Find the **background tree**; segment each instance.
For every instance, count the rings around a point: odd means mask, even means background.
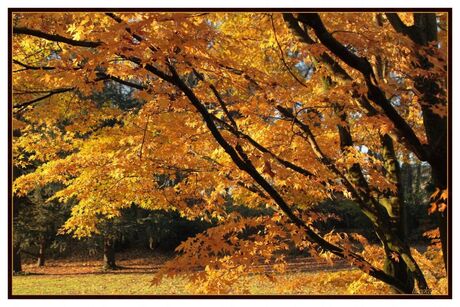
[[[71,203],[61,204],[55,201],[50,203],[45,203],[44,197],[47,194],[41,189],[37,189],[31,193],[33,194],[26,197],[15,198],[15,213],[13,217],[13,225],[14,229],[13,244],[15,247],[15,253],[18,257],[14,263],[14,272],[18,272],[22,271],[20,254],[27,254],[37,259],[37,266],[44,266],[46,259],[46,252],[48,248],[58,240],[57,236],[62,225],[70,216],[70,209]],[[54,189],[47,187],[48,193]]]

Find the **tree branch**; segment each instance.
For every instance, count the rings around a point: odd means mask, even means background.
[[[143,85],[128,81],[122,79],[105,73],[103,72],[97,72],[97,76],[98,78],[94,81],[111,80],[129,87],[135,88],[139,90],[143,90],[147,89],[147,87]],[[51,66],[34,66],[23,63],[17,60],[13,59],[13,63],[17,64],[27,69],[28,70],[44,70],[49,71],[57,69],[57,67]],[[77,67],[73,69],[76,70],[81,69],[81,67]]]
[[[13,109],[19,109],[19,111],[20,111],[33,104],[40,101],[50,97],[54,95],[71,91],[75,89],[76,88],[61,88],[63,89],[50,90],[48,94],[32,100],[18,104],[13,105]]]
[[[327,53],[323,52],[314,60],[322,63],[337,77],[345,82],[349,81],[353,81],[353,78],[349,75],[345,69],[340,66],[340,64]],[[294,30],[294,31],[302,41],[309,45],[317,43],[311,39],[307,32],[300,27],[297,19],[293,15],[292,13],[284,13],[283,16],[285,20],[288,24],[288,27]],[[357,101],[357,102],[365,111],[368,116],[373,116],[377,114],[377,111],[369,102],[364,96],[358,94],[356,90],[353,90],[353,96]]]
[[[98,78],[94,81],[111,80],[126,86],[134,88],[140,90],[146,90],[148,87],[141,84],[136,83],[125,80],[102,72],[98,72],[97,74]]]
[[[234,135],[242,138],[246,140],[255,148],[261,152],[269,154],[273,158],[279,163],[285,167],[294,171],[308,178],[315,178],[316,176],[312,173],[306,169],[280,157],[276,154],[270,150],[259,143],[250,136],[241,131],[235,129],[211,113],[210,115],[215,121],[225,125],[226,129]]]
[[[132,32],[132,31],[129,27],[125,27],[126,32],[130,34],[133,38],[140,42],[145,40],[144,39],[144,38],[137,34]],[[117,22],[117,23],[121,23],[124,21],[118,16],[117,16],[113,13],[107,12],[109,13],[105,13],[105,15],[111,18]],[[150,45],[149,48],[150,50],[154,52],[158,51],[158,48],[153,46],[154,45]]]
[[[294,17],[292,13],[283,13],[283,18],[288,25],[288,27],[294,31],[298,36],[301,40],[309,45],[315,44],[315,41],[309,36],[308,32],[301,28],[298,22]]]
[[[86,47],[91,48],[95,48],[103,44],[99,41],[90,41],[76,40],[72,39],[56,34],[51,34],[37,30],[27,28],[23,27],[13,27],[13,34],[24,35],[28,35],[37,37],[56,42],[60,42],[74,46]]]
[[[397,32],[409,37],[412,41],[420,45],[424,44],[423,43],[423,40],[421,36],[419,31],[416,26],[406,26],[399,17],[397,13],[385,13],[385,15],[392,26],[395,30]]]
[[[17,60],[13,59],[12,62],[21,66],[27,69],[28,70],[54,70],[55,68],[56,67],[44,66],[32,66],[21,62]]]
[[[282,165],[309,178],[316,176],[307,170],[286,160],[283,159],[259,143],[251,137],[238,129],[238,126],[231,115],[227,107],[225,102],[213,84],[208,85],[217,99],[227,117],[231,121],[231,126],[225,121],[219,118],[213,114],[210,114],[214,121],[218,122],[224,126],[231,133],[238,138],[242,138],[246,140],[254,147],[263,153],[267,153],[271,156]],[[199,80],[204,81],[204,75],[192,68],[195,74],[199,79]]]
[[[274,22],[273,17],[273,15],[270,15],[272,27],[273,32],[275,40],[277,44],[278,48],[280,52],[280,58],[283,64],[291,76],[301,85],[306,88],[308,88],[308,86],[296,76],[288,65],[286,61],[284,56],[284,52],[278,40],[277,36]]]

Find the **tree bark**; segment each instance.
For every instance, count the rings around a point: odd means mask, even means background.
[[[113,270],[117,268],[116,262],[115,261],[115,257],[114,240],[110,238],[106,237],[104,237],[104,247],[103,252],[104,250],[103,261],[103,269],[108,270]]]
[[[430,151],[430,164],[432,168],[432,172],[433,182],[436,188],[443,190],[447,189],[448,158],[447,139],[447,116],[442,116],[433,112],[433,106],[438,105],[446,105],[447,101],[441,98],[445,93],[438,83],[439,80],[435,77],[427,77],[421,76],[416,78],[414,87],[422,93],[422,99],[425,103],[421,105],[425,130]],[[437,29],[436,16],[433,12],[428,14],[414,14],[414,21],[422,35],[423,39],[420,44],[426,46],[430,43],[437,40]],[[444,263],[447,270],[448,266],[447,259],[447,244],[448,222],[447,220],[449,209],[448,207],[442,212],[437,212]],[[425,55],[418,54],[419,62],[416,66],[426,70],[432,69],[433,65]],[[437,199],[432,201],[438,201]]]
[[[43,267],[45,264],[45,257],[46,243],[46,239],[42,238],[40,241],[39,252],[38,251],[37,266],[39,267]]]
[[[432,108],[436,105],[447,105],[447,100],[442,97],[446,94],[444,89],[438,85],[439,77],[435,76],[420,76],[415,78],[415,87],[422,95],[420,101],[425,102],[421,105],[425,130],[428,141],[429,156],[427,160],[430,164],[432,168],[432,172],[433,182],[436,188],[443,190],[447,189],[448,160],[447,139],[447,116],[441,116],[434,113]],[[414,64],[414,68],[419,68],[429,71],[433,66],[428,57],[420,51],[424,51],[430,54],[429,44],[438,41],[437,30],[438,32],[437,22],[435,13],[414,13],[414,26],[406,26],[400,19],[396,13],[387,13],[387,18],[395,30],[400,33],[407,36],[417,45],[415,51],[419,62]],[[437,212],[441,243],[442,245],[443,257],[446,270],[448,269],[447,249],[448,239],[448,217],[450,209],[448,205],[444,212]],[[439,200],[434,198],[433,203]]]
[[[22,265],[21,254],[19,245],[14,245],[13,248],[13,273],[17,273],[22,272]]]

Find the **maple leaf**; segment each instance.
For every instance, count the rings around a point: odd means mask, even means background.
[[[275,174],[272,169],[271,164],[268,160],[265,160],[264,163],[263,170],[262,168],[262,173],[266,174],[273,178],[275,175]]]

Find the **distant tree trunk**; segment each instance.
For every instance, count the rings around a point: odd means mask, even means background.
[[[117,268],[115,261],[115,257],[114,240],[110,238],[106,237],[104,237],[104,242],[103,269],[109,270],[113,270]]]
[[[19,245],[13,245],[13,273],[18,273],[22,271],[22,267],[21,254]]]
[[[43,238],[40,240],[39,253],[38,251],[37,266],[39,267],[43,267],[45,264],[45,256],[46,244],[46,240],[47,239]]]

